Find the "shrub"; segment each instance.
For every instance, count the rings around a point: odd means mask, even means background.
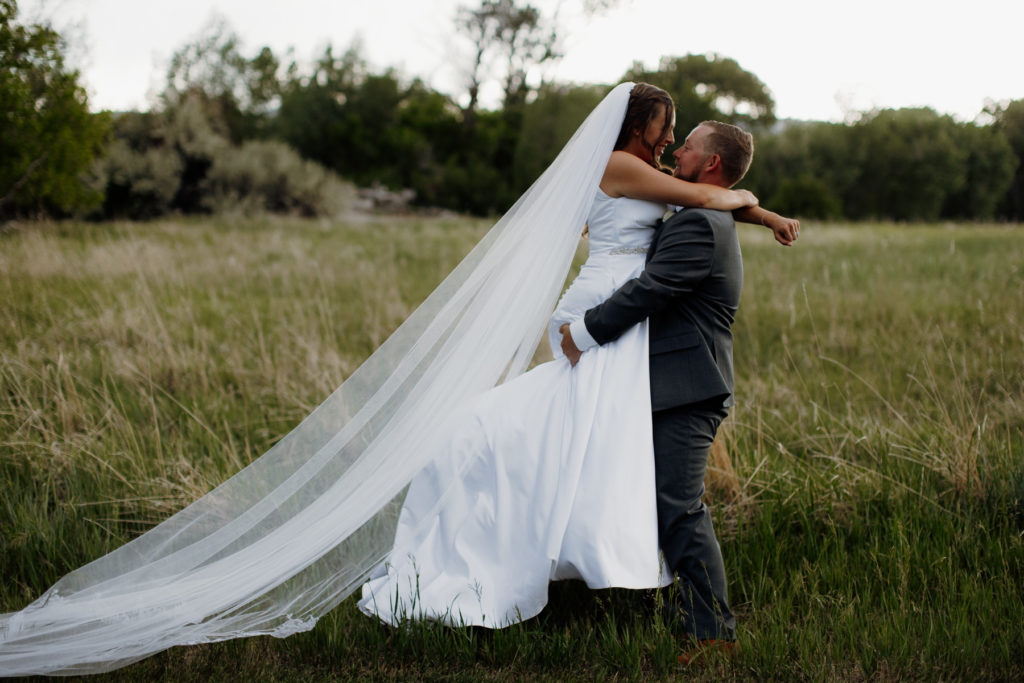
[[[152,147],[142,150],[134,150],[125,139],[116,139],[111,143],[106,156],[97,161],[95,167],[96,181],[105,196],[102,208],[103,217],[119,217],[136,219],[151,218],[168,213],[180,186],[183,164],[181,157],[174,150],[163,147]]]
[[[265,212],[293,214],[304,216],[335,216],[345,211],[356,196],[352,186],[314,162],[304,160],[288,145],[275,141],[250,141],[240,147],[227,149],[214,158],[213,163],[201,185],[202,206],[216,213],[233,213],[247,215]]]

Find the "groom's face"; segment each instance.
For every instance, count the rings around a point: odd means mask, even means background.
[[[676,165],[673,173],[675,177],[692,182],[699,182],[703,167],[710,155],[704,152],[704,139],[711,131],[709,127],[699,126],[688,135],[683,145],[676,149],[673,155],[676,161]]]

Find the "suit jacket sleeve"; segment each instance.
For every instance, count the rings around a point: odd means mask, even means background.
[[[663,227],[654,251],[641,274],[623,285],[604,302],[586,312],[584,319],[586,329],[597,343],[604,344],[615,339],[632,326],[667,307],[672,300],[691,293],[697,284],[710,275],[715,249],[714,232],[706,215],[698,211],[683,211],[669,220]]]

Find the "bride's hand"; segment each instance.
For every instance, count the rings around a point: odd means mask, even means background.
[[[757,206],[759,202],[756,196],[748,190],[741,189],[737,190],[733,190],[733,192],[739,195],[740,207],[752,207]]]
[[[777,242],[784,246],[791,246],[794,241],[799,237],[800,231],[800,224],[799,220],[785,217],[775,213],[770,213],[764,217],[763,222],[773,233]]]

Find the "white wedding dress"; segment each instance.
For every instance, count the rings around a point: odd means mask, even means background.
[[[549,580],[579,578],[592,588],[648,588],[668,584],[669,574],[659,559],[648,368],[647,322],[636,325],[614,342],[586,352],[574,369],[560,352],[558,326],[579,318],[643,269],[655,222],[664,214],[665,205],[627,198],[611,198],[599,190],[588,217],[590,254],[580,273],[562,297],[550,320],[549,339],[556,358],[476,398],[471,406],[449,419],[434,460],[413,480],[404,503],[391,556],[363,588],[360,609],[393,625],[407,619],[428,619],[456,625],[500,627],[532,617],[545,607]]]
[[[363,608],[393,622],[407,614],[498,626],[537,613],[545,602],[548,579],[580,576],[593,586],[656,586],[661,580],[656,537],[645,327],[634,328],[618,342],[587,353],[574,371],[563,357],[520,377],[535,351],[542,327],[559,294],[589,215],[592,257],[559,306],[552,324],[575,319],[640,269],[659,206],[594,196],[628,109],[633,83],[617,85],[593,110],[549,167],[393,334],[293,430],[240,472],[142,535],[65,575],[25,608],[0,615],[0,677],[33,674],[88,674],[113,670],[171,647],[262,635],[284,637],[307,629],[352,593],[367,586]],[[419,576],[419,592],[406,590]]]

